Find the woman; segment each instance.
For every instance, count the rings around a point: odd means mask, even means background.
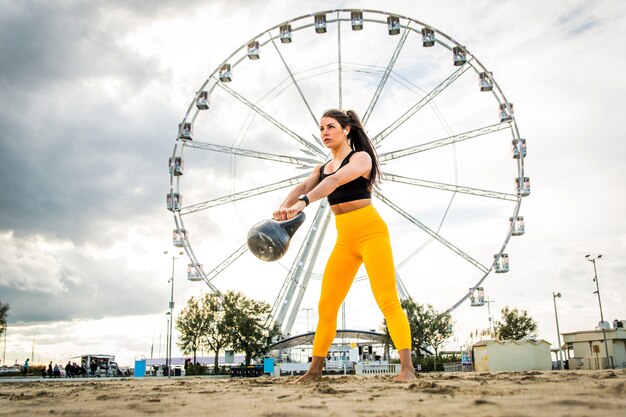
[[[401,359],[401,371],[395,381],[408,382],[416,379],[411,357],[411,339],[408,321],[397,297],[393,259],[387,227],[372,205],[371,192],[380,175],[376,154],[370,141],[355,111],[329,110],[323,114],[320,125],[321,138],[325,146],[331,151],[332,159],[324,164],[316,167],[306,181],[294,188],[273,215],[276,220],[290,220],[312,202],[328,197],[331,209],[335,215],[338,234],[336,243],[327,263],[323,278],[319,306],[319,319],[314,341],[312,362],[308,372],[296,382],[320,379],[326,355],[336,333],[336,324],[338,311],[361,264],[365,265],[375,299],[385,317],[390,333]]]

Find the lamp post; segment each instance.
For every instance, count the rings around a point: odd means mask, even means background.
[[[169,369],[169,347],[168,342],[169,338],[170,324],[171,313],[170,312],[166,312],[167,319],[166,330],[166,359],[166,369],[170,370]]]
[[[3,363],[2,361],[3,366],[6,366],[6,351],[7,339],[6,341],[7,335],[7,327],[9,326],[5,326],[4,329],[4,340],[3,359]]]
[[[169,305],[170,312],[169,329],[169,335],[167,340],[168,348],[168,361],[166,358],[166,363],[169,363],[168,370],[168,378],[171,378],[172,358],[172,344],[173,324],[174,318],[173,314],[174,304],[173,296],[174,288],[174,282],[175,270],[174,268],[175,264],[176,256],[172,256],[172,273],[171,277],[168,281],[168,283],[171,283],[171,295]],[[181,255],[184,253],[180,250],[179,255]],[[168,251],[164,251],[164,255],[168,253]]]
[[[309,311],[313,310],[313,308],[305,308],[300,310],[305,311],[306,311],[306,331],[308,334],[309,330]]]
[[[607,369],[610,366],[612,369],[612,365],[610,364],[610,360],[606,335],[606,331],[604,327],[604,321],[600,294],[598,278],[597,276],[596,261],[602,258],[601,254],[596,257],[592,256],[588,254],[584,256],[587,260],[593,263],[594,271],[594,278],[593,280],[596,284],[596,291],[593,293],[597,294],[598,298],[599,305],[601,317],[601,327],[602,329],[605,348]]]
[[[554,293],[553,291],[553,297],[555,316],[556,320],[557,334],[557,338],[559,353],[559,359],[560,363],[559,365],[559,369],[563,370],[565,368],[564,367],[561,344],[558,316],[556,304],[556,297],[561,298],[561,293]]]
[[[493,322],[492,316],[490,310],[490,303],[494,303],[496,301],[494,300],[490,300],[488,296],[486,302],[488,309],[488,315],[490,330],[492,334],[494,333]]]

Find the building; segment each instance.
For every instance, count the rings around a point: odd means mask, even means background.
[[[475,371],[489,371],[493,372],[502,371],[535,370],[552,370],[552,365],[550,349],[550,344],[544,340],[486,340],[474,344],[472,348]]]
[[[572,332],[562,334],[566,352],[567,363],[569,369],[596,369],[619,368],[626,368],[626,328],[615,326],[604,331],[600,328],[593,330]],[[607,364],[606,352],[603,332],[606,336],[609,358],[609,360]]]

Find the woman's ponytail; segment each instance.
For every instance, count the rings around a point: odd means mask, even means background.
[[[349,126],[350,128],[348,135],[349,142],[352,149],[356,151],[365,151],[370,155],[372,162],[372,166],[370,174],[369,183],[370,188],[379,184],[381,176],[376,152],[368,136],[363,127],[360,119],[356,112],[352,110],[346,111],[335,109],[325,111],[322,117],[329,117],[338,121],[343,128]]]

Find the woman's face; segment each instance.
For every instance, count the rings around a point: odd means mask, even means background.
[[[324,145],[328,148],[335,148],[341,146],[343,142],[347,141],[347,132],[345,133],[343,132],[348,130],[348,128],[343,128],[337,120],[333,118],[329,117],[322,117],[320,124],[320,133],[321,139]]]

